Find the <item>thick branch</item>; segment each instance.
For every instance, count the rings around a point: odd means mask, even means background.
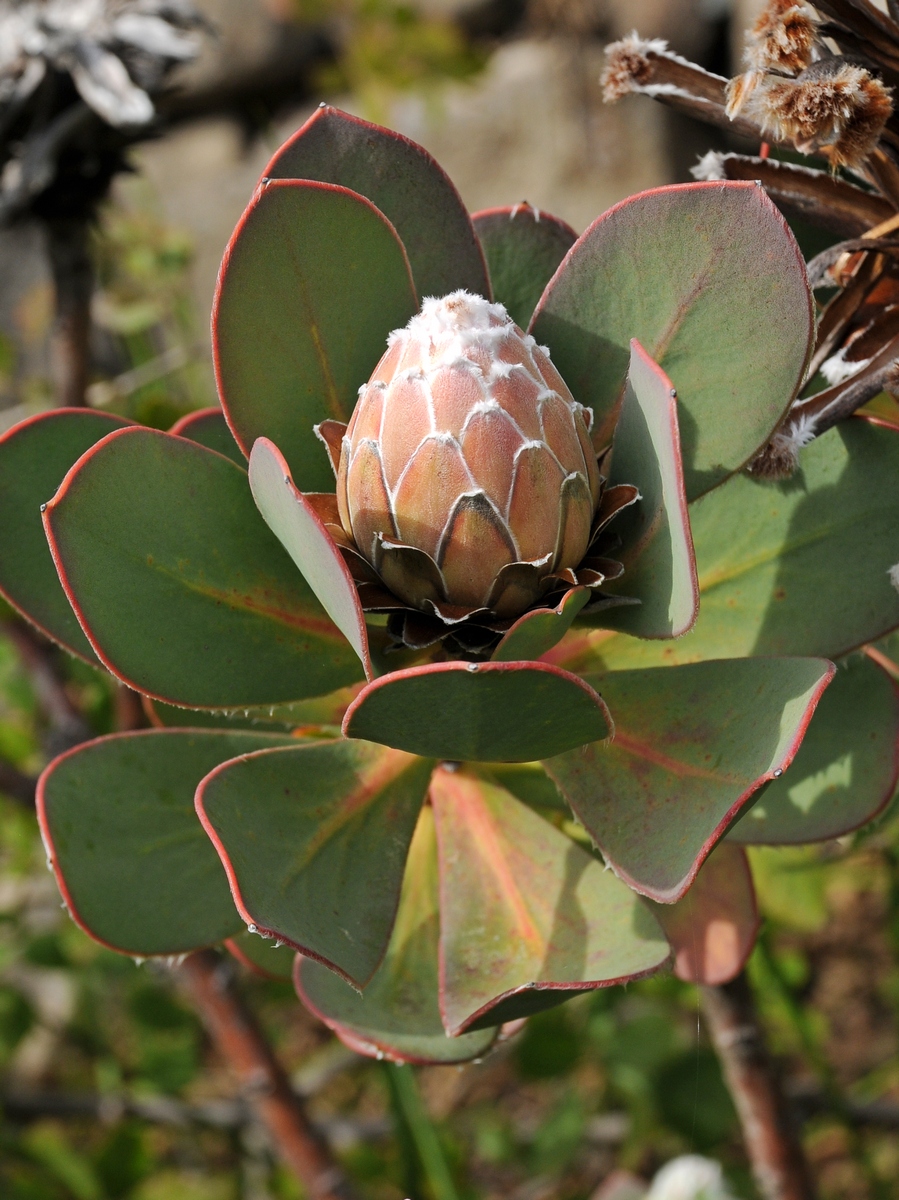
[[[270,1134],[273,1145],[284,1162],[293,1169],[311,1200],[350,1200],[352,1192],[342,1170],[332,1157],[324,1141],[313,1127],[298,1096],[292,1091],[287,1077],[255,1021],[234,988],[231,966],[210,949],[191,954],[180,968],[197,1008],[219,1052],[239,1078],[247,1096]]]
[[[765,1200],[814,1200],[814,1191],[808,1167],[764,1040],[749,983],[744,972],[726,985],[700,988],[705,1019],[741,1122],[744,1140],[758,1188]]]

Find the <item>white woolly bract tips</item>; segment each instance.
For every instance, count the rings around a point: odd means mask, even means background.
[[[780,480],[788,478],[794,474],[799,464],[799,451],[816,437],[816,419],[814,415],[802,414],[793,423],[789,423],[782,429],[775,432],[767,444],[750,464],[749,470],[755,477],[772,480]]]

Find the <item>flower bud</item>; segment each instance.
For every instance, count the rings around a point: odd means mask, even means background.
[[[503,306],[462,291],[428,300],[405,328],[390,335],[387,350],[361,394],[341,446],[336,494],[342,525],[394,595],[410,606],[452,618],[485,608],[500,617],[517,616],[538,599],[551,575],[578,565],[587,549],[601,484],[585,411],[574,399],[542,348],[511,321]]]

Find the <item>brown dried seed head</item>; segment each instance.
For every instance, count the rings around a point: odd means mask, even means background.
[[[486,605],[501,569],[522,562],[538,565],[543,574],[578,566],[586,551],[600,481],[584,411],[571,395],[542,348],[515,326],[502,306],[461,291],[439,299],[428,299],[406,328],[391,334],[388,350],[365,385],[343,441],[338,472],[338,503],[345,530],[377,570],[388,546],[410,547],[431,557],[442,580],[444,603],[468,609]],[[420,563],[404,577],[400,556],[391,552],[390,587],[407,604],[420,608],[432,597],[433,587],[422,590]]]
[[[786,0],[770,0],[747,35],[744,58],[748,66],[761,71],[774,70],[797,74],[818,58],[818,17],[809,7]]]
[[[613,102],[650,81],[653,71],[650,53],[663,54],[667,48],[666,42],[657,39],[651,40],[642,39],[634,34],[609,45],[605,48],[606,64],[600,80],[603,90],[603,97],[606,102]]]
[[[817,64],[795,80],[768,76],[755,90],[747,107],[765,132],[782,141],[790,141],[803,153],[826,152],[833,166],[859,166],[874,148],[892,109],[890,89],[863,68],[843,62],[836,63],[830,74],[818,69],[824,64]]]

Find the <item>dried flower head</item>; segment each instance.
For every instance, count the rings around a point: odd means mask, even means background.
[[[757,455],[748,468],[755,477],[767,480],[776,481],[787,479],[795,473],[799,463],[799,451],[813,440],[816,435],[814,416],[804,415],[792,422],[788,421],[784,428],[774,433],[768,443]]]
[[[747,66],[760,71],[776,71],[797,74],[819,58],[818,26],[819,18],[809,7],[786,0],[770,0],[747,35],[744,56]]]
[[[603,97],[606,102],[613,102],[650,81],[653,71],[649,54],[661,54],[667,52],[667,44],[661,39],[642,39],[635,33],[606,47],[605,52],[607,62],[600,81],[603,88]]]
[[[860,165],[874,148],[892,109],[891,90],[865,69],[839,57],[812,64],[795,79],[768,75],[756,82],[750,94],[742,96],[742,101],[765,133],[782,142],[791,142],[804,154],[825,153],[834,167]]]

